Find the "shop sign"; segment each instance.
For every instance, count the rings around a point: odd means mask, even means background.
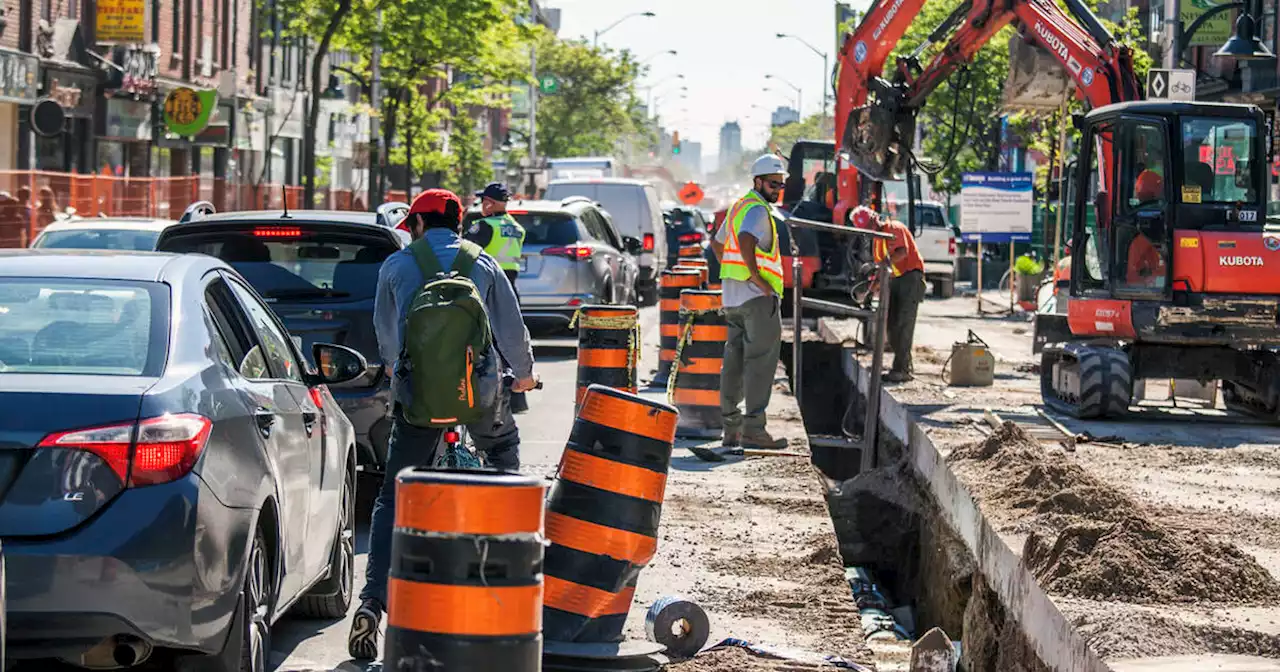
[[[123,75],[120,90],[126,93],[141,96],[151,96],[157,91],[158,61],[159,51],[153,47],[130,47],[121,49],[117,53],[116,63],[121,68]]]
[[[38,60],[35,56],[6,50],[0,50],[0,101],[15,103],[30,103],[38,97],[38,84],[37,80],[38,66]]]
[[[96,39],[101,43],[138,43],[146,41],[145,28],[146,0],[97,0],[96,29]]]
[[[190,137],[202,132],[208,125],[217,103],[217,93],[213,90],[197,90],[187,87],[173,89],[166,97],[163,106],[165,123],[171,132],[179,136]]]
[[[97,83],[95,76],[66,71],[46,69],[46,96],[55,101],[64,108],[69,116],[78,117],[92,117]]]

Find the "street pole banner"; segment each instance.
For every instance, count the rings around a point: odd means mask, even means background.
[[[962,174],[961,221],[962,237],[965,242],[1000,243],[1031,241],[1033,221],[1033,175],[1029,173],[1011,173],[978,172]]]
[[[147,41],[145,32],[146,0],[98,0],[96,4],[96,15],[95,32],[97,41],[103,43],[143,43]]]

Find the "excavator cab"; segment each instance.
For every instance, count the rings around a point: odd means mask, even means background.
[[[829,202],[834,196],[835,150],[833,141],[799,140],[792,146],[788,160],[788,175],[781,200],[783,208],[792,212],[798,203],[809,195],[830,209],[833,205]]]
[[[1256,106],[1183,102],[1129,102],[1097,108],[1083,117],[1072,221],[1073,250],[1067,319],[1068,335],[1042,349],[1042,394],[1049,407],[1083,418],[1118,416],[1128,411],[1136,381],[1151,379],[1222,382],[1222,398],[1228,407],[1280,421],[1280,227],[1269,228],[1265,219],[1271,132],[1265,115]]]

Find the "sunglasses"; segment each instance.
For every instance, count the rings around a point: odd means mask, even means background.
[[[775,189],[780,189],[784,187],[785,183],[784,181],[770,180],[766,180],[765,182],[770,188]]]

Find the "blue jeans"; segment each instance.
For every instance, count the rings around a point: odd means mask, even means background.
[[[372,511],[365,584],[360,594],[360,600],[375,600],[385,612],[387,587],[395,514],[395,495],[396,475],[405,468],[421,465],[434,465],[443,429],[416,427],[405,421],[398,404],[394,411],[392,429],[389,437],[385,475]],[[508,394],[499,394],[499,402],[478,421],[467,426],[468,432],[490,467],[513,472],[519,469],[519,434],[510,411]]]

